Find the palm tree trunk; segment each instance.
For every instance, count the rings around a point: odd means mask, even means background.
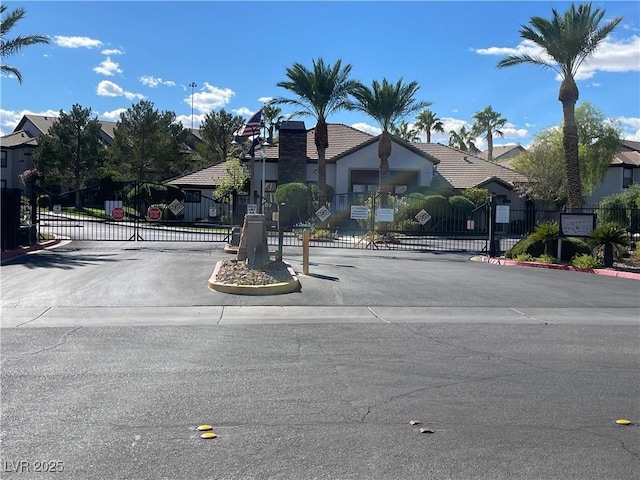
[[[326,204],[326,160],[325,156],[328,145],[328,128],[325,120],[319,117],[315,130],[314,139],[318,154],[318,208]]]
[[[577,212],[581,211],[582,203],[582,196],[578,152],[578,134],[577,125],[575,119],[575,105],[578,99],[578,89],[573,78],[569,76],[562,81],[559,94],[559,99],[562,103],[563,113],[563,145],[567,177],[569,212]]]
[[[489,132],[488,130],[487,135],[488,156],[488,161],[491,162],[493,161],[493,137],[490,130]]]
[[[426,130],[427,142],[427,143],[431,143],[431,131],[432,130],[428,129]]]
[[[390,133],[384,130],[379,141],[378,154],[380,162],[379,171],[379,190],[381,197],[381,207],[386,208],[388,204],[388,198],[390,191],[389,178],[390,180],[390,172],[388,160],[390,156],[392,147]]]

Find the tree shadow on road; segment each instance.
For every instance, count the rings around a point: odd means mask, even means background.
[[[122,260],[122,258],[118,259],[116,254],[102,254],[98,255],[88,254],[81,254],[67,255],[65,251],[41,251],[36,254],[24,255],[3,261],[1,265],[22,265],[30,269],[45,268],[71,269],[89,265],[95,265],[107,262],[114,262]]]

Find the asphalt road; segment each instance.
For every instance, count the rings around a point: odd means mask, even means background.
[[[302,291],[274,297],[233,296],[207,290],[206,283],[216,261],[227,257],[216,244],[74,243],[16,259],[0,268],[2,284],[0,345],[2,357],[1,478],[189,479],[204,478],[251,479],[636,479],[640,466],[640,283],[636,281],[572,272],[499,266],[469,261],[468,256],[379,251],[311,249],[310,276],[301,276]],[[205,441],[194,427],[211,423],[218,438]],[[299,249],[285,250],[285,259],[301,272]],[[620,417],[633,421],[629,427],[615,424]],[[421,426],[435,433],[419,433]]]

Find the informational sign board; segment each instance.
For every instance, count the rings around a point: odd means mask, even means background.
[[[560,213],[560,236],[565,237],[569,236],[574,237],[589,237],[591,233],[595,228],[596,224],[596,214],[576,214]]]
[[[350,219],[355,220],[367,220],[369,215],[369,208],[365,206],[363,206],[351,205]]]
[[[423,209],[421,209],[415,216],[414,218],[422,225],[424,225],[432,218],[430,214]]]
[[[331,215],[331,213],[325,206],[321,206],[315,213],[316,216],[323,222],[328,219]]]
[[[496,223],[507,224],[510,222],[510,205],[496,205]]]
[[[119,207],[114,207],[111,211],[111,215],[114,220],[123,220],[125,216],[125,212],[123,208]]]
[[[184,209],[184,206],[179,200],[175,199],[168,205],[168,209],[176,216],[180,214]]]
[[[392,208],[380,208],[376,209],[376,220],[380,222],[393,222],[394,220],[394,209]]]
[[[158,221],[160,220],[162,216],[162,212],[160,208],[154,207],[150,207],[147,212],[147,218],[151,221]]]
[[[218,212],[217,207],[213,206],[214,207],[209,207],[209,217],[214,218],[218,216]]]
[[[259,213],[258,212],[258,205],[256,204],[247,204],[247,214],[251,215]]]

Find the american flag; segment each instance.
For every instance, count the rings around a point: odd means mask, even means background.
[[[247,123],[236,132],[235,136],[242,137],[252,137],[260,134],[261,120],[262,114],[262,110],[260,110],[252,116]]]

